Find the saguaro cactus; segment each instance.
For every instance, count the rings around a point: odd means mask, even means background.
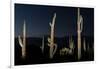
[[[40,47],[42,51],[43,54],[44,50],[44,37],[43,35],[42,42],[42,46]]]
[[[57,49],[57,44],[54,43],[54,32],[55,28],[54,30],[56,16],[56,14],[55,12],[52,23],[49,23],[51,28],[51,34],[49,38],[48,39],[48,45],[50,48],[49,55],[50,53],[50,58],[52,59]]]
[[[23,35],[22,40],[19,34],[18,39],[20,45],[22,49],[22,58],[25,58],[26,54],[26,25],[24,20],[23,29]]]
[[[78,29],[77,27],[78,40],[77,43],[78,41],[78,60],[80,60],[81,56],[81,34],[83,27],[83,18],[80,14],[80,9],[78,7],[78,16],[77,25]]]

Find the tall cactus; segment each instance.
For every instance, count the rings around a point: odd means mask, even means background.
[[[21,46],[22,50],[22,58],[25,58],[26,54],[26,24],[24,20],[23,29],[23,35],[22,40],[19,34],[18,38],[19,44]]]
[[[42,51],[43,54],[44,50],[44,37],[43,35],[42,42],[42,46],[40,47]]]
[[[78,41],[78,60],[80,60],[81,56],[81,34],[83,27],[83,18],[80,14],[80,9],[78,7],[78,16],[77,25],[78,29],[77,27],[78,40],[77,43]]]
[[[51,59],[52,59],[57,49],[57,44],[54,43],[54,32],[55,28],[54,30],[56,16],[56,13],[55,13],[53,18],[52,23],[49,23],[51,28],[51,34],[49,38],[48,39],[48,46],[50,47],[49,54]]]

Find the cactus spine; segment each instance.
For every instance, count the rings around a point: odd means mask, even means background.
[[[22,40],[19,34],[18,38],[19,44],[21,46],[22,50],[22,58],[25,58],[26,54],[26,25],[24,20],[23,29],[23,35]]]
[[[54,43],[54,29],[56,16],[56,14],[55,12],[52,23],[49,23],[51,28],[51,34],[49,38],[48,39],[48,45],[50,48],[49,54],[51,59],[52,59],[57,49],[57,44]]]
[[[77,24],[78,28],[77,29],[78,39],[77,43],[78,41],[78,60],[80,60],[81,56],[81,34],[83,27],[83,18],[80,14],[80,9],[78,7],[78,17]]]

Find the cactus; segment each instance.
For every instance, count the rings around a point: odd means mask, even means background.
[[[51,28],[51,34],[49,38],[48,36],[48,46],[50,47],[49,54],[51,56],[48,56],[52,59],[54,55],[56,52],[57,48],[57,44],[54,43],[54,29],[56,16],[56,14],[55,12],[52,23],[49,23]]]
[[[65,47],[60,50],[60,55],[68,55],[66,54],[72,55],[74,51],[74,43],[72,39],[72,38],[73,37],[69,38],[69,48]]]
[[[70,49],[65,47],[60,50],[60,55],[65,55],[69,54]]]
[[[22,58],[25,58],[26,54],[26,25],[24,20],[23,29],[23,35],[22,40],[19,34],[18,38],[19,44],[21,46],[22,50]]]
[[[83,47],[85,53],[86,51],[86,44],[85,39],[84,37],[84,42]]]
[[[74,50],[74,43],[72,39],[72,36],[69,40],[69,54],[72,54]]]
[[[80,9],[78,7],[78,14],[77,27],[79,28],[77,28],[78,40],[77,38],[78,42],[77,40],[78,44],[78,60],[80,60],[81,56],[81,34],[83,27],[83,18],[80,14]]]
[[[42,42],[42,46],[40,47],[42,51],[43,54],[44,50],[44,37],[43,35]]]

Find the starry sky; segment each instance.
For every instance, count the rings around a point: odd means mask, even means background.
[[[59,6],[54,6],[42,5],[26,4],[17,4],[17,3],[14,5],[15,9],[14,8],[15,15],[14,13],[15,19],[14,17],[15,21],[15,37],[18,37],[18,35],[22,35],[22,32],[24,20],[26,21],[26,27],[27,37],[41,37],[45,35],[49,35],[50,33],[50,28],[49,23],[52,22],[52,19],[54,15],[54,13],[56,13],[56,17],[55,30],[55,35],[56,37],[60,37],[72,35],[76,36],[77,34],[77,8],[79,7]],[[83,19],[83,28],[82,35],[89,36],[94,36],[94,8],[88,8],[80,7],[80,14],[82,15]]]

